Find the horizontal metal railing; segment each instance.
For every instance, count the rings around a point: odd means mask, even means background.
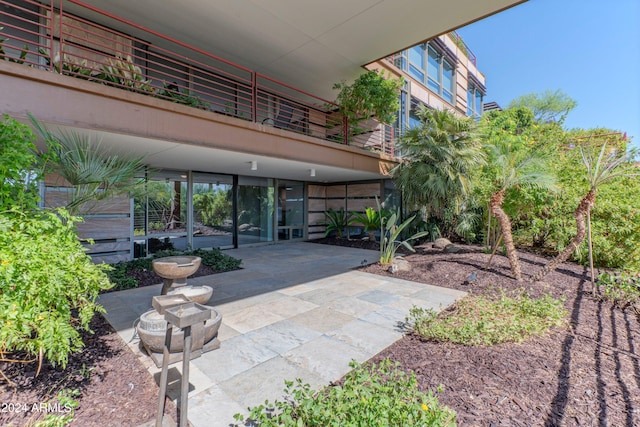
[[[325,140],[393,154],[393,134],[384,126],[374,121],[368,121],[366,129],[361,131],[361,126],[346,132],[351,126],[335,104],[152,30],[76,0],[38,2],[34,0],[0,0],[0,60],[6,60],[74,77],[261,124]],[[93,16],[92,21],[82,16]]]

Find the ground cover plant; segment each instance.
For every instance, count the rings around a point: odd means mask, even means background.
[[[245,425],[274,426],[339,426],[343,427],[372,426],[376,425],[393,427],[412,426],[423,426],[444,427],[455,426],[455,412],[439,403],[435,394],[431,391],[423,392],[419,390],[415,376],[398,369],[398,365],[388,360],[383,360],[378,363],[361,365],[355,362],[350,363],[352,370],[338,384],[329,386],[321,390],[313,390],[299,379],[295,381],[285,381],[286,386],[284,392],[287,399],[250,408],[250,414],[246,419],[240,414],[236,415],[236,419]]]
[[[510,297],[503,292],[496,296],[470,295],[438,314],[435,310],[413,307],[407,320],[414,331],[422,338],[439,342],[448,342],[466,345],[490,345],[509,342],[520,343],[533,336],[545,334],[552,328],[563,324],[567,313],[561,300],[545,295],[539,298],[530,298],[525,291]]]

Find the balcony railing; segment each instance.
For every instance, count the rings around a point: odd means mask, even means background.
[[[0,56],[0,60],[5,60],[193,107],[337,143],[360,147],[393,155],[394,138],[393,129],[371,120],[365,131],[349,132],[349,124],[335,104],[152,30],[76,0],[63,1],[0,0]],[[92,21],[82,16],[92,16]]]

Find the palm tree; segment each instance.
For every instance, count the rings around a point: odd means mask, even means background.
[[[423,106],[416,112],[420,125],[407,130],[398,144],[405,160],[390,172],[409,207],[422,208],[425,214],[441,218],[445,209],[452,206],[457,211],[465,197],[470,193],[472,172],[484,164],[485,160],[477,135],[477,123],[469,118],[461,118],[446,110],[433,110]]]
[[[535,282],[542,280],[545,276],[556,269],[561,263],[565,262],[584,240],[586,233],[586,220],[595,204],[598,187],[619,177],[639,175],[631,172],[626,168],[638,154],[638,149],[615,149],[607,151],[607,143],[605,142],[600,149],[598,156],[594,158],[592,150],[585,150],[581,145],[580,150],[583,163],[586,168],[586,175],[589,185],[589,191],[580,201],[574,212],[574,216],[576,223],[576,233],[564,250],[537,272],[531,280]]]
[[[124,194],[129,194],[135,190],[139,190],[144,184],[146,168],[142,157],[132,159],[124,158],[114,154],[109,154],[102,150],[99,143],[92,143],[90,137],[71,132],[61,132],[54,133],[33,117],[29,115],[31,121],[37,131],[45,140],[49,154],[50,169],[66,180],[72,187],[72,192],[65,208],[73,215],[78,215],[86,211],[89,203]]]
[[[497,190],[491,195],[490,204],[490,213],[499,221],[503,240],[512,272],[517,281],[523,280],[518,255],[513,241],[511,221],[509,217],[502,207],[505,195],[508,190],[522,186],[534,186],[544,188],[554,188],[554,178],[547,170],[546,157],[537,149],[521,150],[514,149],[512,144],[505,142],[490,147],[491,152],[490,163],[496,172],[494,180]]]

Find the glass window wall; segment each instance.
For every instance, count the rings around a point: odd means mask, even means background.
[[[193,248],[233,247],[233,177],[229,175],[224,175],[200,173],[193,173]]]
[[[278,234],[278,240],[285,240],[300,239],[304,238],[304,208],[305,204],[304,191],[304,184],[301,182],[280,180],[278,183],[278,201],[277,212]]]
[[[242,245],[266,242],[270,242],[274,240],[274,185],[272,179],[262,178],[244,177],[240,176],[238,182],[238,216],[237,221],[238,245]]]

